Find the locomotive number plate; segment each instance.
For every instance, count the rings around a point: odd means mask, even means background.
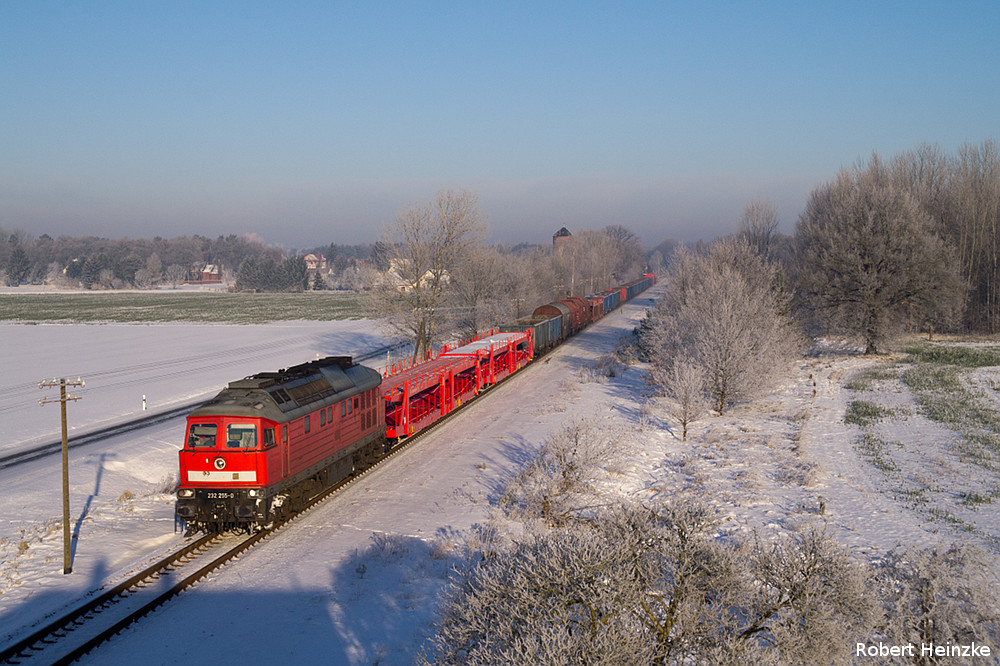
[[[230,499],[235,497],[235,493],[229,492],[210,492],[206,493],[206,499]]]

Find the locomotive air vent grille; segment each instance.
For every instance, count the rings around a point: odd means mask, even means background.
[[[316,399],[314,396],[332,388],[329,382],[325,378],[321,377],[312,381],[302,385],[294,387],[290,387],[286,390],[290,397],[300,404],[304,401],[311,401]]]

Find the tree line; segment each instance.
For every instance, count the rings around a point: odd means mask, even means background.
[[[185,279],[192,267],[213,264],[233,275],[245,259],[269,257],[276,260],[284,260],[282,252],[249,237],[231,234],[213,239],[199,235],[170,238],[155,237],[151,239],[113,239],[61,235],[54,238],[45,233],[35,239],[22,230],[0,229],[0,266],[9,285],[54,283],[89,289],[146,288],[164,282],[176,284]]]

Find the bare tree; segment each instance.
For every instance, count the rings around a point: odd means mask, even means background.
[[[907,314],[915,314],[930,323],[951,323],[960,309],[964,294],[955,254],[937,233],[934,223],[909,194],[895,183],[876,154],[866,167],[839,173],[834,181],[814,190],[796,228],[796,238],[799,250],[799,285],[806,303],[834,330],[856,333],[863,339],[868,354],[877,353],[879,344],[887,338],[894,324]]]
[[[979,146],[967,144],[960,149],[950,189],[951,234],[958,249],[958,256],[970,286],[970,311],[969,323],[976,328],[994,332],[1000,331],[1000,144],[990,139]]]
[[[670,416],[682,427],[682,441],[686,441],[689,424],[699,419],[705,412],[708,406],[705,392],[706,376],[705,369],[696,362],[690,359],[675,359],[671,366],[667,376],[659,380],[670,403],[668,408]]]
[[[166,278],[175,289],[184,278],[186,274],[186,270],[183,265],[175,264],[170,264],[166,270]]]
[[[601,292],[639,275],[645,264],[642,249],[637,236],[629,229],[620,225],[611,225],[600,231],[584,230],[572,236],[570,240],[552,255],[552,262],[558,285],[555,296],[562,298],[568,295],[581,296]]]
[[[459,337],[473,337],[494,326],[515,320],[520,314],[517,310],[519,302],[524,308],[526,303],[535,304],[541,299],[529,300],[534,294],[525,294],[525,287],[532,282],[530,268],[525,265],[526,259],[503,251],[496,247],[473,246],[464,254],[451,280],[451,297],[449,301],[454,311]]]
[[[468,191],[456,192],[449,190],[438,192],[433,202],[410,206],[397,215],[395,225],[389,232],[384,246],[390,254],[390,273],[372,287],[370,305],[377,315],[385,317],[392,329],[413,339],[415,360],[430,351],[449,319],[445,298],[454,272],[465,254],[485,237],[486,221],[479,208],[477,195]]]
[[[766,257],[770,255],[770,248],[772,240],[777,230],[778,220],[776,209],[771,201],[755,199],[745,206],[740,223],[738,234],[762,255]]]
[[[604,228],[604,233],[611,241],[617,251],[617,261],[613,268],[611,277],[613,281],[620,283],[635,275],[641,273],[645,267],[644,251],[639,236],[630,229],[622,225],[610,225]]]

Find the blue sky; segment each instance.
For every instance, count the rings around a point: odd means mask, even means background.
[[[811,189],[876,150],[885,157],[930,142],[953,154],[963,143],[1000,137],[1000,2],[985,2],[472,2],[61,2],[0,0],[0,227],[38,233],[122,237],[257,233],[267,241],[291,247],[372,242],[408,203],[429,201],[440,188],[476,191],[496,241],[545,243],[561,225],[577,231],[624,223],[652,247],[666,238],[707,239],[733,230],[747,201],[770,198],[778,207],[783,230],[790,233]]]

